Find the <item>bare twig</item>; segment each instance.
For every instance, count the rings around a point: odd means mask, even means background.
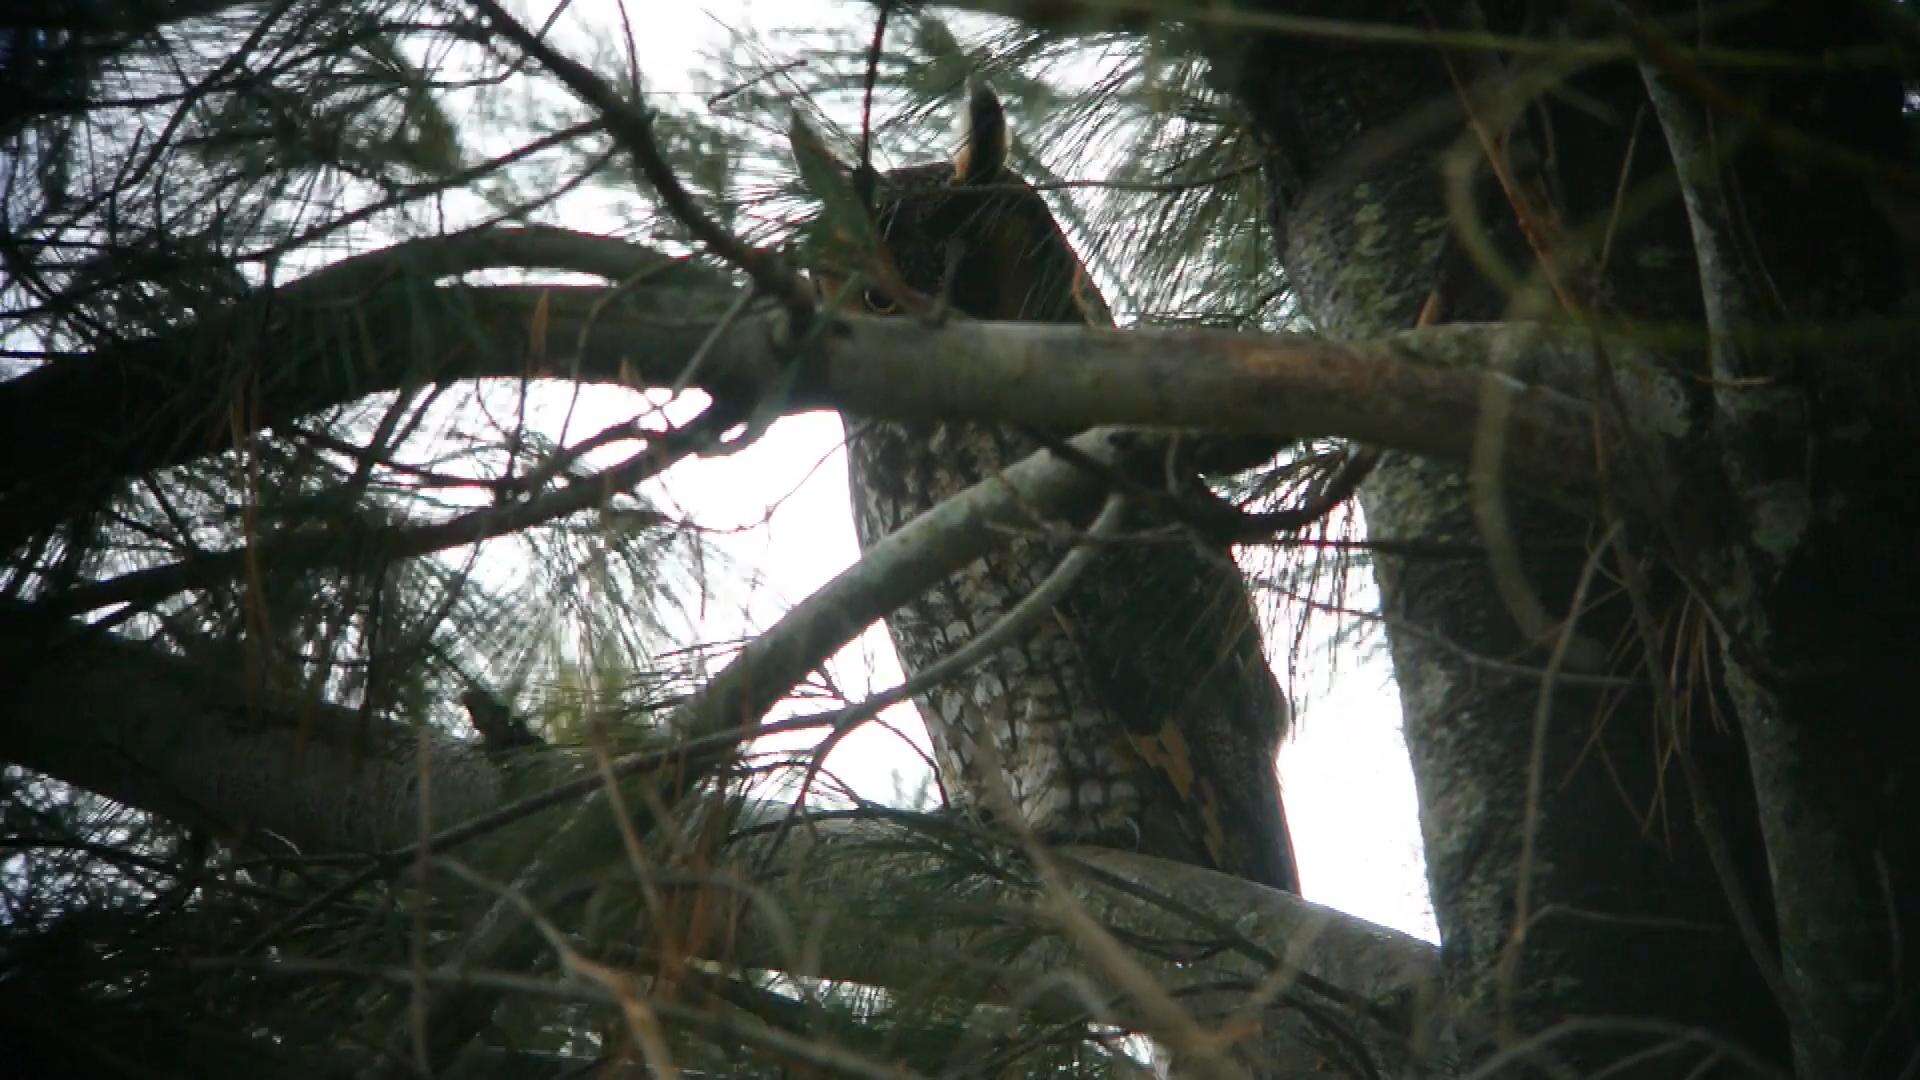
[[[1569,605],[1569,611],[1550,656],[1537,693],[1530,737],[1520,843],[1517,865],[1512,928],[1499,956],[1497,979],[1499,1002],[1497,1021],[1503,1044],[1518,1038],[1512,1027],[1512,1001],[1531,917],[1532,881],[1545,778],[1547,745],[1554,695],[1554,684],[1574,642],[1581,639],[1576,628],[1591,583],[1607,550],[1612,546],[1621,528],[1617,525],[1601,538],[1584,564]]]
[[[771,252],[747,246],[702,209],[661,154],[649,112],[643,106],[627,101],[593,71],[557,50],[503,9],[496,0],[472,0],[496,31],[535,58],[577,96],[601,113],[608,129],[633,156],[637,167],[661,198],[670,214],[720,257],[744,271],[760,291],[779,300],[797,323],[810,323],[815,307],[812,287]]]
[[[621,464],[514,505],[478,509],[435,524],[388,530],[369,529],[355,544],[344,544],[338,531],[304,532],[258,541],[239,548],[141,570],[60,593],[43,606],[51,614],[81,613],[120,603],[145,604],[182,591],[226,580],[246,571],[249,565],[272,564],[278,568],[341,565],[375,551],[383,559],[415,557],[515,532],[584,510],[605,500],[613,492],[628,490],[709,444],[711,437],[732,423],[731,417],[709,412],[686,427],[654,439],[647,448]]]

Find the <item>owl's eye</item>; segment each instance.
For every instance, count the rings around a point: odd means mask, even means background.
[[[877,314],[885,315],[894,313],[898,308],[897,304],[883,292],[874,288],[867,288],[863,295],[864,302],[869,310]]]

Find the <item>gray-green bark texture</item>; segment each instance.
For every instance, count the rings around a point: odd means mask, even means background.
[[[1818,69],[1821,52],[1876,41],[1875,23],[1850,5],[1783,4],[1714,24],[1709,40],[1810,61],[1767,71],[1686,67],[1736,102],[1700,123],[1716,141],[1681,199],[1664,122],[1632,57],[1554,73],[1561,92],[1509,107],[1540,69],[1523,58],[1234,34],[1209,43],[1218,82],[1247,109],[1266,145],[1277,249],[1317,330],[1339,340],[1406,327],[1434,294],[1448,321],[1550,314],[1535,258],[1465,116],[1497,128],[1512,118],[1511,171],[1551,194],[1587,313],[1684,327],[1668,354],[1695,377],[1695,443],[1676,512],[1664,520],[1614,520],[1607,506],[1546,505],[1502,488],[1488,447],[1469,471],[1392,454],[1361,496],[1373,537],[1486,544],[1490,559],[1472,568],[1383,556],[1378,563],[1446,963],[1467,1055],[1507,1075],[1749,1075],[1719,1044],[1738,1045],[1804,1076],[1896,1075],[1916,1059],[1908,986],[1917,894],[1914,831],[1899,824],[1910,802],[1916,725],[1903,673],[1914,665],[1917,446],[1911,361],[1866,328],[1902,309],[1910,272],[1883,212],[1911,181],[1900,123],[1900,83],[1889,68]],[[1568,14],[1526,4],[1268,4],[1262,10],[1533,35],[1568,32]],[[1489,669],[1474,657],[1617,674],[1656,689],[1607,693]],[[1747,266],[1696,256],[1702,183],[1735,194],[1733,221],[1706,224]],[[1641,56],[1658,53],[1658,33],[1603,11],[1577,31],[1642,34]],[[1614,476],[1630,478],[1637,432],[1606,432]],[[1466,197],[1449,203],[1449,170],[1462,156],[1479,171]],[[1700,120],[1702,84],[1680,91]],[[1487,252],[1519,280],[1503,286]]]

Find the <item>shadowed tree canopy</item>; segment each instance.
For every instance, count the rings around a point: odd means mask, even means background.
[[[654,40],[675,22],[642,6],[419,0],[127,1],[0,19],[0,762],[0,1046],[46,1075],[1012,1075],[1351,1076],[1902,1077],[1920,1067],[1920,835],[1910,827],[1920,740],[1909,689],[1920,609],[1920,377],[1915,377],[1920,21],[1893,0],[1702,7],[1668,2],[823,2],[771,30],[730,7],[689,75]],[[910,655],[905,684],[859,693],[843,650],[880,621],[934,611],[990,641],[1108,641],[1143,608],[1060,599],[1050,582],[1087,565],[1212,573],[1304,672],[1338,648],[1385,646],[1404,714],[1439,947],[1198,863],[1128,830],[1026,830],[938,785],[883,806],[860,796],[825,755],[891,704],[1000,701],[1005,657]],[[1020,432],[992,459],[865,531],[859,558],[810,594],[749,619],[753,582],[724,557],[719,512],[666,486],[719,460],[771,453],[788,418],[833,410],[888,431]],[[965,237],[1004,235],[1011,205],[1045,208],[1114,320],[972,303],[964,250],[891,252],[885,170],[950,160],[945,132],[971,78],[996,87],[1012,133]],[[1151,657],[1101,656],[1148,700],[1176,695]],[[986,601],[929,606],[944,584],[1011,564]],[[1241,625],[1195,618],[1185,641],[1244,640]],[[1023,774],[993,753],[969,765],[983,788]],[[774,514],[782,492],[706,492]]]

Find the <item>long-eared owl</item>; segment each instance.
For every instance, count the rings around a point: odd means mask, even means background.
[[[1298,879],[1272,761],[1288,720],[1287,703],[1266,662],[1252,602],[1227,553],[1164,540],[1105,546],[1051,613],[1017,642],[919,699],[944,789],[960,807],[987,812],[1004,801],[990,798],[982,770],[996,768],[1018,814],[1049,841],[1099,843],[1202,865],[1298,892]],[[969,94],[964,145],[953,161],[889,171],[872,185],[875,230],[901,283],[967,317],[998,320],[1111,323],[1107,310],[1042,197],[1007,167],[1008,127],[998,98],[982,87]],[[1035,439],[998,425],[954,421],[900,422],[848,416],[850,476],[857,532],[863,549],[939,502],[1039,449]],[[1043,580],[1066,553],[1067,545],[1037,530],[967,567],[888,618],[889,630],[908,674],[924,670],[994,623]],[[866,289],[860,309],[886,314],[895,304],[881,289]],[[1127,533],[1164,523],[1132,510]]]

